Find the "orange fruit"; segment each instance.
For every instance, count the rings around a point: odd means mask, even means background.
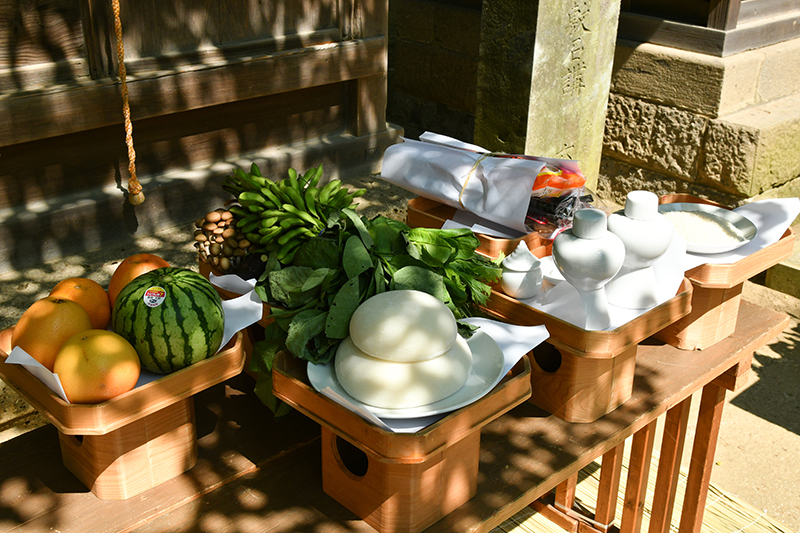
[[[107,292],[99,283],[87,278],[74,277],[62,280],[50,292],[49,296],[71,300],[77,302],[86,310],[89,315],[93,329],[105,329],[110,319],[111,309]]]
[[[127,340],[114,332],[102,329],[92,329],[75,334],[65,341],[55,358],[53,371],[58,375],[68,400],[72,403],[100,403],[133,389],[140,375],[140,361],[134,348]]]
[[[91,329],[92,325],[88,313],[80,304],[71,300],[48,296],[33,303],[21,316],[14,329],[11,341],[12,348],[18,346],[52,372],[55,357],[62,344],[74,334]]]
[[[14,326],[10,327],[10,328],[0,331],[0,350],[6,354],[10,353],[12,349],[12,341],[11,341],[13,334]]]
[[[119,264],[116,269],[110,280],[107,292],[111,309],[113,310],[114,304],[119,293],[129,282],[144,273],[160,268],[171,266],[168,262],[162,258],[156,255],[148,253],[139,253],[128,257]]]

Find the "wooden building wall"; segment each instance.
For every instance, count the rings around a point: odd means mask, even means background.
[[[384,148],[397,140],[398,132],[386,124],[387,30],[388,0],[135,0],[121,0],[121,18],[137,170],[153,190],[167,185],[169,172],[264,155],[266,170],[282,174],[290,165],[299,168],[326,162],[329,175],[339,168],[378,164]],[[99,195],[119,197],[129,177],[111,0],[0,0],[0,218],[6,226],[31,213],[34,202],[58,202],[69,196],[96,202]],[[44,228],[41,239],[54,238],[59,229],[51,221],[52,228]],[[210,186],[204,182],[192,184],[195,190]]]

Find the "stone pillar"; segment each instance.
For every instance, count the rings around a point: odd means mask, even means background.
[[[614,56],[620,0],[483,0],[474,143],[491,150],[579,160],[590,188],[596,188],[603,142],[604,123]]]

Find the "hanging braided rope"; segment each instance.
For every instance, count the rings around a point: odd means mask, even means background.
[[[122,37],[122,30],[119,0],[112,0],[112,4],[115,21],[116,46],[119,66],[119,75],[121,83],[121,89],[123,104],[124,125],[126,134],[126,143],[128,151],[129,169],[130,176],[128,182],[128,200],[133,205],[140,205],[144,200],[144,195],[142,191],[142,187],[139,182],[136,175],[135,160],[136,156],[133,144],[133,130],[130,112],[129,98],[126,80],[126,70],[124,62],[124,51]]]

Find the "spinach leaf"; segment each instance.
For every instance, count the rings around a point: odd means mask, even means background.
[[[317,296],[317,292],[313,290],[307,291],[302,291],[307,279],[313,274],[314,269],[307,267],[290,266],[285,268],[271,272],[269,276],[269,289],[275,301],[289,308],[302,306],[312,300]]]
[[[353,209],[343,209],[341,212],[345,214],[346,216],[352,223],[356,229],[358,234],[361,238],[365,247],[369,249],[373,248],[373,241],[364,221],[362,219]]]
[[[311,352],[309,345],[313,338],[323,333],[327,316],[327,312],[317,309],[309,309],[301,312],[296,315],[290,324],[287,332],[286,345],[289,350],[296,356],[302,359],[315,363],[324,362],[319,360],[317,354]]]
[[[377,216],[370,224],[368,228],[369,232],[373,239],[373,252],[377,254],[386,256],[400,254],[404,253],[406,244],[404,236],[404,232],[410,230],[406,224],[381,216]]]
[[[345,273],[348,279],[355,278],[365,271],[372,267],[372,261],[369,252],[360,237],[354,235],[346,239],[342,261]]]
[[[320,290],[324,291],[330,283],[334,281],[339,272],[339,268],[317,268],[311,273],[305,281],[301,289],[301,292],[308,292],[320,286]]]
[[[333,339],[344,339],[349,333],[349,325],[351,317],[361,302],[359,290],[359,278],[355,277],[349,279],[336,294],[333,299],[329,309],[325,326],[324,332],[327,337]]]
[[[322,238],[318,237],[310,239],[299,246],[292,262],[292,266],[307,266],[315,269],[322,268],[337,269],[341,267],[341,250],[337,241],[329,238]]]
[[[451,299],[446,289],[442,276],[426,268],[417,266],[408,266],[402,268],[395,273],[392,280],[392,290],[417,290],[425,292],[434,296],[446,303]]]

